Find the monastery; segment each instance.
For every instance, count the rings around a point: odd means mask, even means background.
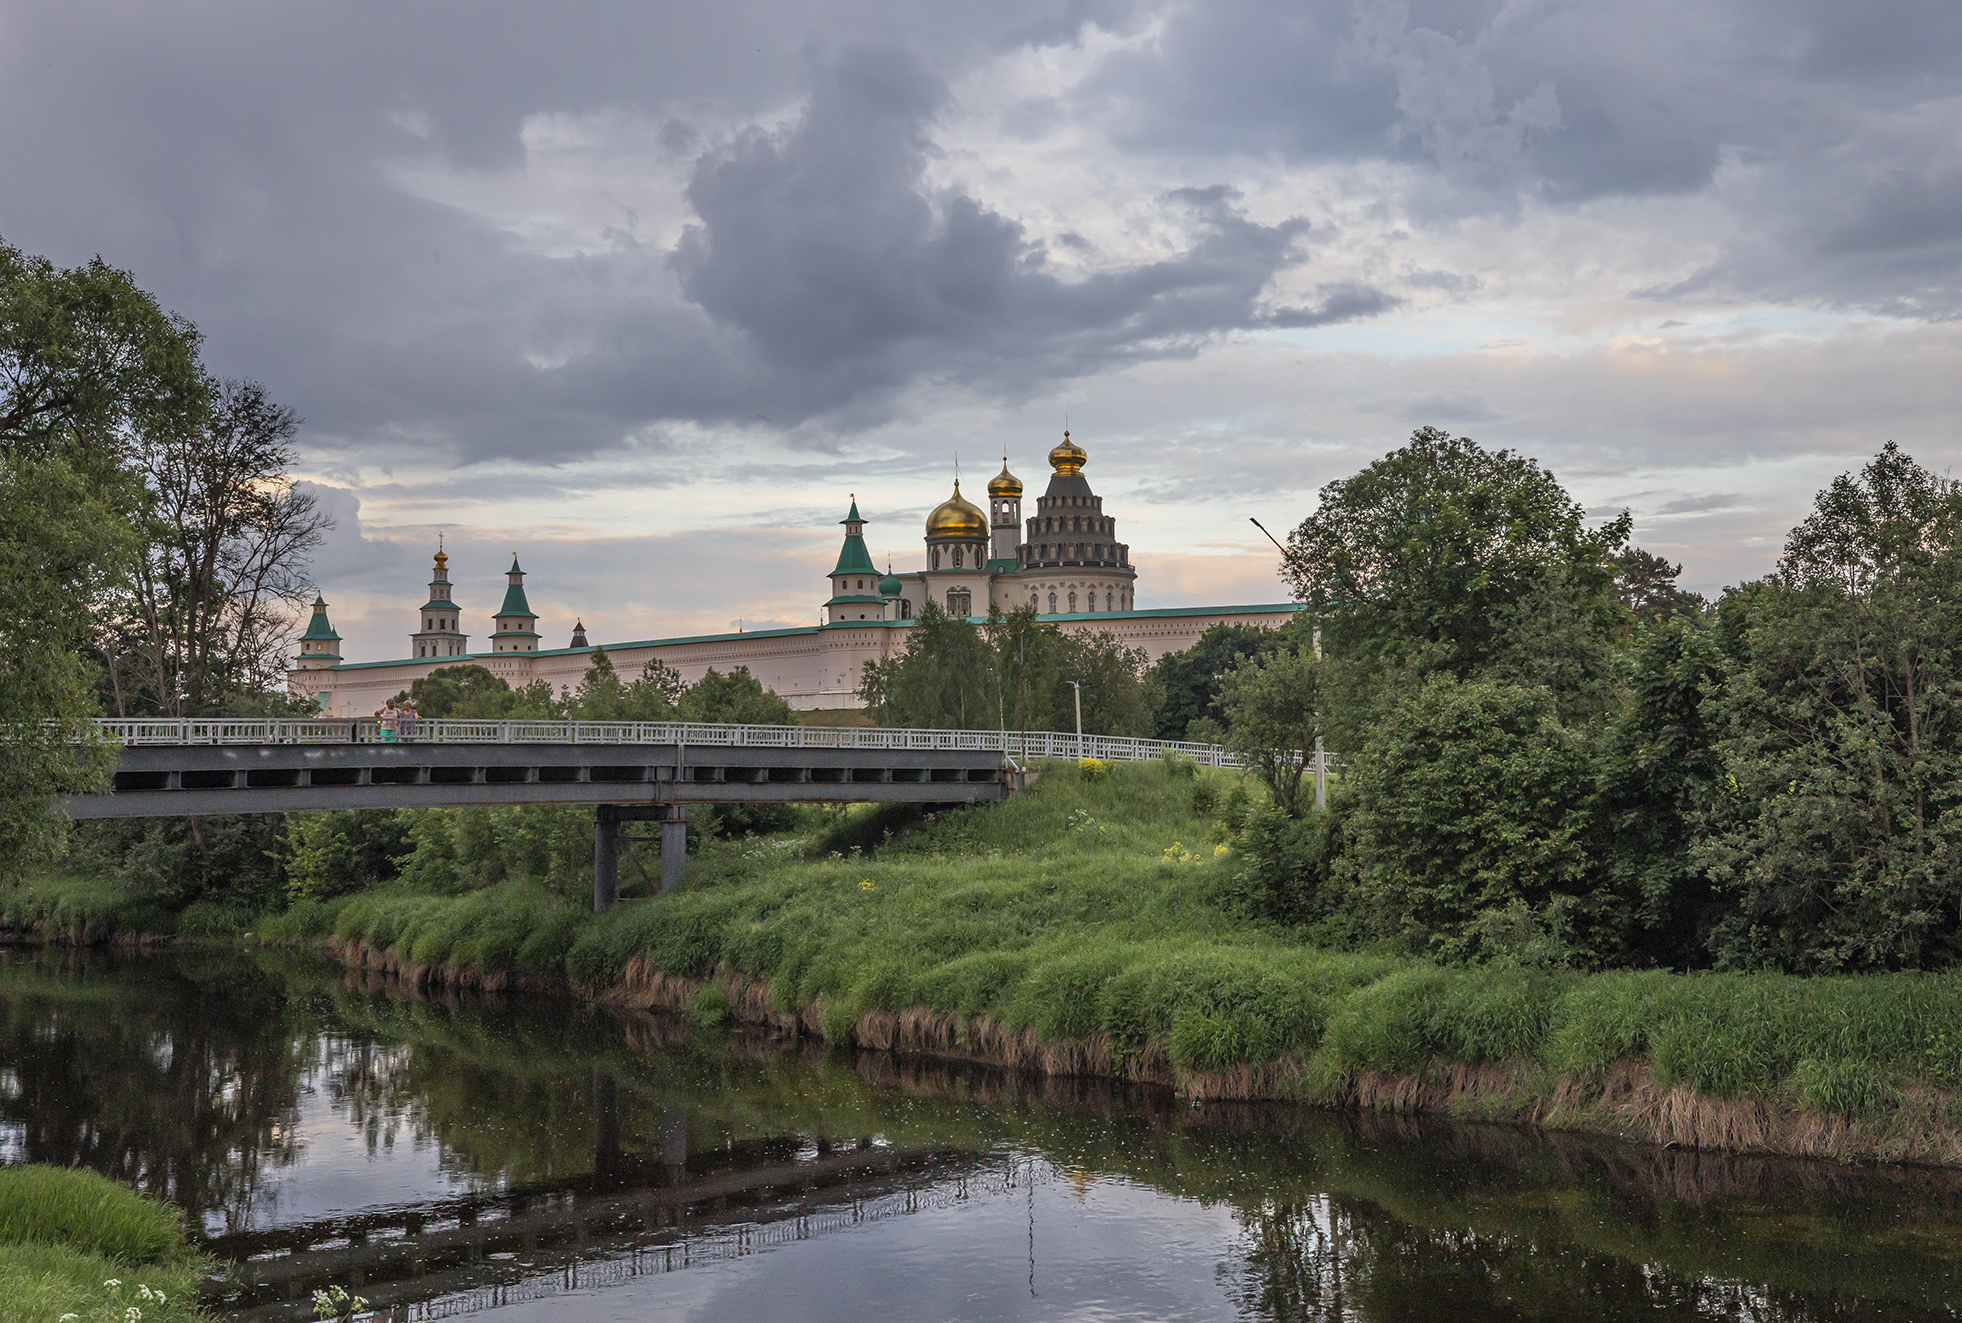
[[[867,550],[855,494],[843,523],[845,534],[817,626],[604,644],[617,672],[628,679],[657,657],[692,684],[712,668],[725,673],[741,666],[800,710],[855,708],[862,666],[904,650],[909,631],[929,600],[951,615],[981,619],[996,605],[1006,612],[1032,604],[1041,618],[1071,631],[1107,632],[1152,659],[1191,647],[1208,627],[1223,623],[1278,627],[1299,608],[1294,604],[1134,609],[1135,570],[1126,544],[1084,475],[1088,453],[1065,432],[1063,442],[1048,453],[1052,474],[1030,517],[1022,517],[1023,484],[1007,467],[987,484],[987,511],[963,498],[957,478],[951,496],[926,519],[924,570],[904,574],[880,573]],[[428,594],[404,659],[367,662],[344,660],[323,599],[318,597],[288,680],[291,690],[333,716],[366,715],[416,680],[445,665],[479,664],[516,687],[543,679],[555,689],[578,686],[594,650],[580,622],[566,648],[543,647],[515,555],[486,650],[472,651],[440,541]]]

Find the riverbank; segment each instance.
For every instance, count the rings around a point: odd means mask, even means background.
[[[1446,968],[1396,955],[1317,951],[1235,912],[1239,864],[1213,814],[1234,788],[1230,777],[1153,765],[1090,771],[1061,767],[1003,806],[922,817],[869,810],[836,817],[820,836],[717,843],[692,860],[688,889],[590,916],[574,901],[517,881],[458,897],[382,891],[296,909],[262,926],[272,937],[325,940],[343,962],[418,982],[573,994],[591,1001],[751,1023],[843,1044],[1166,1085],[1195,1100],[1276,1099],[1527,1123],[1684,1147],[1962,1166],[1962,975],[1888,975],[1813,979],[1761,974],[1575,973],[1499,967]]]
[[[45,1166],[0,1167],[0,1295],[6,1318],[27,1323],[198,1323],[206,1317],[196,1308],[203,1260],[188,1246],[179,1212],[89,1172]]]
[[[1393,1112],[1428,1112],[1586,1131],[1683,1147],[1962,1167],[1962,973],[1809,978],[1761,974],[1579,973],[1510,967],[1444,967],[1394,954],[1321,951],[1244,916],[1239,860],[1224,822],[1242,785],[1230,774],[1156,764],[1056,768],[1002,806],[935,813],[870,809],[811,817],[803,834],[707,843],[690,861],[689,887],[592,915],[577,897],[520,878],[462,894],[433,894],[396,884],[329,901],[306,901],[254,923],[261,940],[327,945],[341,962],[417,983],[515,991],[751,1023],[824,1041],[1072,1075],[1157,1082],[1195,1100],[1285,1099]]]

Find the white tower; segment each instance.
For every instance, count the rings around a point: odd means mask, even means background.
[[[340,649],[341,638],[333,629],[327,615],[327,605],[317,592],[309,627],[301,639],[301,654],[295,661],[294,670],[316,670],[332,668],[341,664]]]
[[[439,549],[435,556],[432,579],[429,584],[429,599],[420,610],[420,629],[411,636],[413,656],[419,659],[435,657],[461,657],[468,653],[468,636],[460,633],[460,610],[451,597],[451,586],[447,571],[447,560],[439,533]]]
[[[497,631],[492,635],[493,652],[537,652],[539,639],[536,629],[537,614],[531,611],[523,585],[524,575],[514,551],[513,563],[507,575],[508,583],[506,596],[494,619]]]

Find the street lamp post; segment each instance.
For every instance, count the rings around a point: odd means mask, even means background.
[[[1065,681],[1073,686],[1074,693],[1076,737],[1079,762],[1082,758],[1084,749],[1081,714],[1081,682],[1075,680]]]

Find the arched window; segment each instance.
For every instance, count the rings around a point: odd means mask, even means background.
[[[1068,609],[1071,614],[1077,612],[1077,594],[1072,590],[1068,595]]]
[[[1052,591],[1048,595],[1048,601],[1049,613],[1056,614],[1058,601],[1056,592]]]
[[[1105,598],[1105,609],[1107,612],[1113,610],[1113,595],[1110,591],[1106,591]]]
[[[952,548],[952,564],[954,568],[962,568],[964,549],[957,545]]]
[[[946,596],[947,611],[950,616],[964,618],[972,614],[970,592],[965,589],[949,589]]]
[[[899,618],[903,620],[912,618],[912,609],[910,601],[903,599],[899,600]]]

